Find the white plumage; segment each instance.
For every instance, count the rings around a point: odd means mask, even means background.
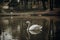
[[[40,25],[36,25],[38,24],[30,26],[30,28],[28,29],[31,34],[37,34],[41,32],[42,30],[42,26]]]

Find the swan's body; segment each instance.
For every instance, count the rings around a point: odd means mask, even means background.
[[[32,34],[36,34],[40,33],[41,30],[42,32],[41,28],[42,30],[42,26],[40,25],[32,25],[31,27],[30,25],[29,32]]]

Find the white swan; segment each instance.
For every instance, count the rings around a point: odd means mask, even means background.
[[[27,24],[28,22],[27,32],[33,34],[39,34],[42,30],[42,26],[37,24],[35,24],[31,26],[30,25],[30,21],[26,21]]]
[[[40,25],[35,24],[35,25],[30,26],[29,31],[31,34],[39,34],[42,30],[42,26]]]

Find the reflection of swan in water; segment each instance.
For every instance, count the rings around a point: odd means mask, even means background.
[[[35,24],[31,26],[30,27],[30,22],[29,21],[25,22],[28,23],[27,31],[32,34],[39,34],[42,30],[42,26],[37,24]]]

